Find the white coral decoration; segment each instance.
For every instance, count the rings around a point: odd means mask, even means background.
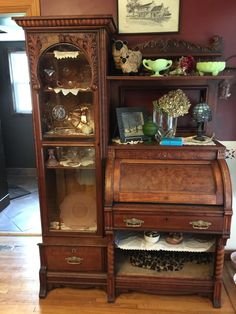
[[[182,116],[188,113],[189,107],[190,109],[191,104],[185,93],[180,89],[176,89],[178,90],[173,90],[164,95],[157,101],[157,100],[153,101],[154,109],[157,111],[162,111],[173,117],[177,117]]]

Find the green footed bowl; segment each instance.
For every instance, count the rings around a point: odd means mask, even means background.
[[[218,73],[224,70],[226,65],[226,62],[222,61],[214,61],[210,62],[197,62],[196,67],[200,75],[204,75],[204,73],[210,73],[214,76],[218,75]]]

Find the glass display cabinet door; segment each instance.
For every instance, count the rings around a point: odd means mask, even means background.
[[[39,60],[39,75],[41,84],[40,97],[40,110],[42,137],[45,138],[67,137],[74,138],[72,137],[90,138],[94,136],[94,121],[93,98],[93,93],[91,88],[92,80],[92,71],[84,52],[80,51],[77,47],[69,44],[59,44],[51,47],[42,54]]]
[[[46,205],[47,209],[49,230],[57,232],[97,232],[96,178],[95,155],[95,147],[63,146],[50,146],[44,147],[46,188]]]

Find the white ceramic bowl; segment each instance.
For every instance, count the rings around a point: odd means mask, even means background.
[[[145,231],[144,234],[144,238],[146,242],[151,243],[155,243],[159,241],[160,237],[160,233],[156,231]]]
[[[232,252],[230,257],[231,259],[232,264],[235,270],[236,270],[236,251]]]

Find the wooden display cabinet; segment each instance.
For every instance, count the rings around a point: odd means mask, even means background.
[[[211,137],[216,127],[215,115],[217,108],[219,86],[223,82],[230,79],[230,75],[206,76],[193,75],[152,77],[141,71],[138,75],[125,76],[113,70],[108,77],[110,101],[110,115],[108,157],[106,168],[105,209],[105,226],[108,238],[108,301],[113,302],[118,293],[132,290],[163,294],[197,294],[210,296],[215,307],[221,307],[221,293],[224,256],[224,246],[229,237],[232,211],[230,177],[225,158],[225,147],[216,141],[211,145],[189,145],[180,147],[160,146],[157,142],[132,145],[112,144],[112,139],[119,135],[116,120],[116,107],[145,107],[151,116],[153,110],[152,101],[171,90],[181,89],[188,95],[192,105],[187,115],[178,119],[177,136],[191,136],[197,133],[191,118],[191,113],[193,105],[204,101],[208,103],[212,110],[213,120],[207,124],[206,133]],[[217,36],[217,44],[211,48],[180,41],[163,40],[137,45],[145,58],[177,58],[188,55],[194,56],[196,60],[221,56],[220,43]],[[162,245],[147,244],[144,239],[144,231],[160,231]],[[179,245],[165,243],[170,234],[183,235],[183,242]],[[182,263],[176,272],[174,269],[181,259]],[[206,247],[200,245],[201,241],[210,244]]]
[[[224,250],[224,246],[230,235],[230,226],[232,212],[230,175],[224,158],[225,147],[216,141],[214,146],[202,146],[165,147],[157,144],[141,144],[132,146],[111,144],[113,137],[118,135],[117,128],[116,107],[146,106],[148,113],[152,113],[152,101],[172,89],[182,88],[194,105],[202,101],[208,101],[214,118],[217,107],[219,84],[231,78],[225,75],[214,76],[176,76],[150,77],[147,73],[127,76],[116,72],[112,64],[110,46],[112,34],[117,30],[111,16],[56,17],[18,17],[14,20],[25,29],[28,55],[30,64],[33,106],[34,131],[39,182],[39,190],[43,241],[39,244],[41,264],[40,269],[40,297],[45,297],[50,289],[61,286],[96,287],[107,289],[109,303],[113,301],[119,291],[136,290],[154,293],[173,294],[197,293],[211,296],[214,307],[220,307]],[[166,254],[171,248],[159,247],[149,254],[153,258],[177,258],[178,272],[161,271],[156,264],[151,270],[146,267],[136,267],[145,255],[138,247],[144,244],[140,242],[132,250],[120,246],[119,239],[129,239],[129,232],[135,230],[139,242],[144,231],[155,230],[161,232],[162,242],[169,233],[183,233],[185,250],[172,246],[170,255]],[[185,55],[213,58],[220,56],[221,41],[216,35],[211,45],[204,47],[182,41],[153,41],[136,46],[146,58],[162,57],[177,58]],[[191,120],[191,107],[189,115],[179,120],[177,134],[183,136],[195,134],[196,129]],[[201,237],[211,246],[197,249],[193,258],[187,246]],[[207,125],[207,134],[212,135],[216,126],[214,120]],[[193,262],[201,256],[200,264]]]
[[[33,106],[34,131],[39,181],[39,191],[43,241],[39,244],[41,261],[40,272],[40,297],[45,297],[50,289],[63,285],[85,287],[106,287],[107,275],[107,265],[106,261],[107,241],[104,235],[103,220],[103,176],[102,161],[105,157],[103,127],[106,120],[104,109],[106,83],[105,76],[107,72],[110,41],[110,35],[115,31],[115,27],[112,16],[48,17],[18,18],[14,19],[25,31],[31,78]]]

